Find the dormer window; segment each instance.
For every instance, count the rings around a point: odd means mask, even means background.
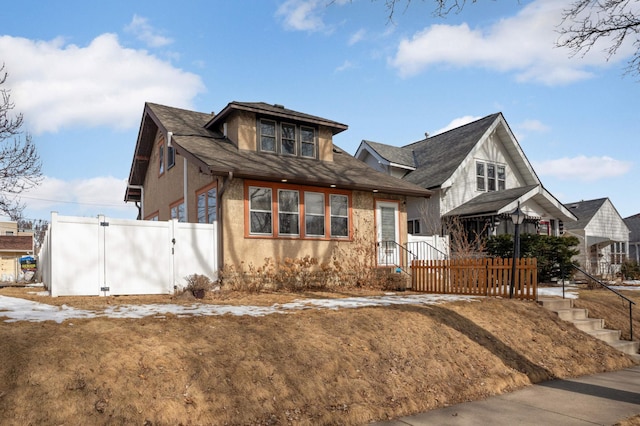
[[[264,120],[260,120],[260,150],[268,152],[276,152],[276,123],[273,121]]]
[[[292,156],[297,156],[311,158],[317,158],[317,149],[316,130],[312,127],[283,122],[278,122],[267,119],[258,119],[258,146],[260,151]]]

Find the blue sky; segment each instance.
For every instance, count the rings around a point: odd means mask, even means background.
[[[544,186],[562,202],[609,197],[623,218],[640,212],[639,182],[640,84],[637,77],[624,75],[625,64],[634,50],[630,44],[621,46],[618,55],[608,59],[601,44],[585,56],[571,56],[569,51],[554,47],[564,0],[504,1],[469,3],[463,11],[443,18],[433,17],[435,1],[413,1],[405,10],[403,2],[390,23],[384,1],[340,0],[146,1],[113,1],[105,2],[24,0],[3,5],[4,22],[0,31],[0,59],[10,76],[3,87],[9,89],[17,111],[22,112],[41,156],[45,178],[41,186],[23,195],[26,217],[48,219],[52,210],[62,215],[136,218],[135,206],[122,202],[145,100],[204,112],[219,111],[230,101],[278,103],[292,109],[342,122],[350,127],[333,141],[353,155],[362,139],[401,146],[424,138],[425,132],[433,134],[501,110]]]

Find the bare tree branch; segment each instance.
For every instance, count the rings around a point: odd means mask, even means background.
[[[633,74],[640,74],[640,9],[638,0],[576,0],[569,8],[564,11],[560,31],[560,37],[557,43],[558,47],[566,47],[573,51],[574,55],[579,54],[583,56],[591,50],[599,40],[603,40],[607,45],[605,51],[609,60],[615,54],[627,39],[633,38],[633,45],[636,49],[635,53],[628,63],[627,72]]]
[[[21,218],[24,205],[20,202],[19,194],[40,184],[42,178],[41,169],[41,162],[35,146],[30,135],[27,132],[21,140],[23,120],[22,114],[13,114],[14,105],[10,98],[10,90],[2,88],[0,92],[0,212],[7,215],[13,220],[17,220]],[[7,74],[4,70],[4,64],[0,68],[0,86],[6,82]]]

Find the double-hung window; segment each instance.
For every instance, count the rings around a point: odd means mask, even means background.
[[[286,190],[282,189],[278,191],[278,210],[279,214],[278,218],[279,226],[279,235],[286,236],[300,236],[299,227],[299,192],[294,190]]]
[[[346,195],[330,194],[331,229],[330,233],[331,237],[349,237],[348,211],[348,198]]]
[[[484,191],[486,190],[485,183],[485,163],[481,162],[476,162],[476,176],[477,190],[480,191]]]
[[[301,127],[300,135],[301,137],[301,156],[305,157],[314,158],[316,157],[316,144],[315,131],[313,128],[305,127]]]
[[[271,188],[256,187],[250,186],[248,192],[249,200],[249,211],[250,233],[258,235],[273,235],[272,224],[272,192]]]
[[[163,142],[159,144],[158,156],[159,164],[159,175],[162,175],[164,172],[164,142]]]
[[[268,152],[276,152],[276,122],[269,120],[260,120],[260,150]]]
[[[291,124],[284,124],[284,122],[281,126],[281,153],[288,155],[296,155],[296,127]]]
[[[172,168],[175,164],[175,148],[172,146],[167,145],[167,169],[168,169]]]
[[[325,237],[325,197],[323,193],[311,192],[304,192],[305,228],[305,235],[311,237]]]
[[[197,194],[197,213],[198,223],[214,223],[216,219],[216,199],[217,191],[215,187],[204,191]]]

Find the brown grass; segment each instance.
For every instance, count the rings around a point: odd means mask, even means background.
[[[629,367],[632,361],[609,346],[576,330],[533,302],[481,298],[478,302],[457,302],[433,306],[400,306],[337,310],[311,310],[261,317],[152,317],[136,320],[102,318],[38,323],[0,323],[0,423],[4,425],[103,424],[175,425],[180,424],[364,424],[502,393],[543,380],[569,377]],[[184,302],[179,298],[160,297],[52,298],[31,295],[24,289],[0,289],[0,294],[89,309],[116,303]],[[204,299],[209,303],[267,305],[302,298],[302,294],[225,295]],[[313,293],[313,297],[336,297],[340,295]]]

